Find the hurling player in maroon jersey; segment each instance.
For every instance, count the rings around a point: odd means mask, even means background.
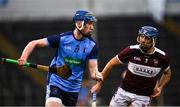
[[[149,26],[143,26],[143,27],[139,29],[139,32],[137,38],[138,45],[132,45],[127,47],[120,52],[107,63],[102,72],[103,77],[104,81],[97,82],[91,89],[91,92],[95,92],[98,93],[102,87],[103,83],[107,78],[113,67],[127,63],[127,68],[126,68],[124,77],[120,86],[119,86],[117,91],[112,98],[110,104],[110,106],[114,107],[119,106],[132,106],[139,107],[146,106],[150,105],[151,98],[154,97],[158,97],[160,96],[162,91],[166,84],[170,81],[171,75],[170,63],[168,55],[164,52],[156,47],[155,48],[156,40],[156,39],[158,35],[158,31],[156,28]]]

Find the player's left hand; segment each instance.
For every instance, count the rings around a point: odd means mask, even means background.
[[[158,87],[157,86],[154,90],[153,95],[152,93],[151,97],[155,98],[160,96],[162,91],[162,88]]]
[[[103,83],[101,82],[103,81],[99,82],[98,82],[93,86],[92,87],[90,90],[91,93],[99,93],[99,92],[101,89]]]
[[[18,58],[18,63],[21,67],[22,66],[26,63],[26,59],[24,59],[20,58],[19,60]]]
[[[93,77],[94,80],[99,81],[103,81],[103,77],[102,73],[101,73],[97,71],[97,73],[96,71]]]

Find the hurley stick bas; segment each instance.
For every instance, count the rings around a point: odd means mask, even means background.
[[[33,64],[29,62],[27,62],[22,66],[34,68],[42,71],[49,72],[53,73],[59,76],[64,79],[66,79],[71,76],[72,72],[70,68],[66,65],[65,65],[58,67],[52,67],[44,65],[37,64]],[[5,63],[18,65],[18,60],[11,59],[7,58],[1,58],[1,63]]]

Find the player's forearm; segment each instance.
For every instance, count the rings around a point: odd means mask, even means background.
[[[98,67],[97,60],[95,60],[91,59],[90,61],[89,59],[89,66],[88,64],[89,68],[89,71],[92,78],[95,79],[95,76],[96,72],[100,72],[98,71]]]
[[[24,49],[20,58],[20,59],[24,59],[27,60],[29,56],[32,52],[36,46],[36,42],[34,41],[32,41],[28,43]]]
[[[24,49],[20,58],[21,59],[25,59],[26,60],[32,52],[33,51],[35,47],[41,47],[48,46],[48,42],[47,42],[46,38],[44,38],[42,39],[34,40],[28,43],[26,47]]]
[[[116,56],[114,57],[107,63],[102,72],[103,78],[102,84],[106,79],[107,79],[110,73],[114,67],[119,65],[123,63],[120,63],[120,62],[117,58]]]
[[[110,73],[111,72],[113,67],[110,65],[108,64],[110,63],[108,63],[103,70],[102,73],[104,80],[105,81],[108,77]]]
[[[103,77],[103,81],[100,83],[103,84],[106,79],[107,79],[113,68],[115,66],[112,62],[112,60],[110,60],[106,65],[103,70],[102,73]]]
[[[171,78],[171,70],[169,68],[169,71],[168,71],[162,75],[162,77],[160,79],[158,87],[162,88],[163,89],[170,80]]]
[[[98,84],[102,86],[103,86],[103,85],[105,81],[108,77],[112,69],[112,67],[105,67],[103,71],[102,72],[103,77],[103,81],[98,81]]]

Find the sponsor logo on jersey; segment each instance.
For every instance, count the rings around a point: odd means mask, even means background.
[[[64,45],[64,49],[71,50],[73,49],[71,47],[66,45],[65,47]]]
[[[133,63],[131,62],[129,62],[128,67],[129,70],[134,74],[147,77],[154,77],[160,72],[161,68],[147,66]]]
[[[141,61],[141,58],[136,56],[134,56],[134,60],[139,61]]]
[[[73,65],[78,65],[82,64],[82,60],[80,59],[69,57],[65,57],[65,59],[64,59],[66,63],[75,64]]]
[[[135,71],[133,72],[142,73],[143,73],[151,75],[155,75],[156,73],[156,71],[154,70],[141,67],[137,66],[134,66],[133,70]]]

